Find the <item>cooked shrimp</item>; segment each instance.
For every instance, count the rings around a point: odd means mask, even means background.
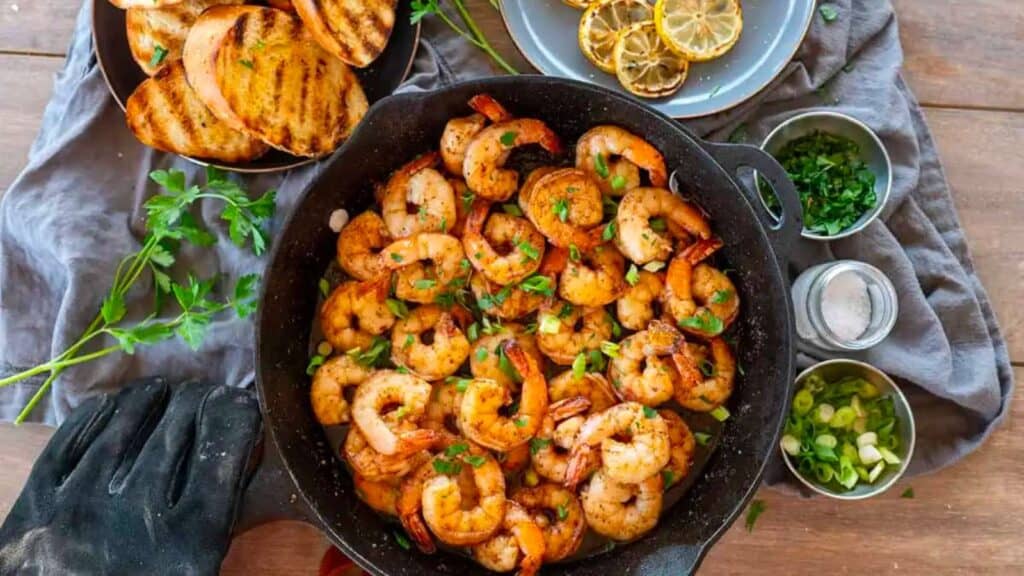
[[[457,325],[451,314],[438,305],[429,304],[420,306],[410,311],[406,317],[397,321],[391,332],[391,358],[396,365],[404,366],[421,377],[429,381],[440,380],[456,372],[470,354],[470,344],[463,332]]]
[[[618,396],[623,399],[637,402],[650,406],[657,406],[667,401],[672,397],[676,372],[669,357],[675,352],[677,343],[682,339],[682,335],[667,322],[656,320],[651,322],[648,329],[636,333],[624,339],[619,345],[618,352],[609,362],[608,375]]]
[[[480,272],[474,272],[470,280],[470,286],[477,301],[481,308],[482,313],[503,319],[514,320],[530,314],[538,309],[544,301],[544,295],[538,293],[525,291],[519,284],[504,286],[492,285]]]
[[[663,499],[663,480],[661,474],[656,474],[637,483],[624,483],[616,480],[603,469],[595,473],[581,494],[582,506],[587,524],[596,532],[618,541],[632,540],[651,530],[657,523],[661,511]]]
[[[377,280],[361,282],[353,281],[345,282],[336,287],[321,308],[319,318],[320,326],[325,338],[336,351],[347,351],[356,348],[365,348],[371,346],[375,336],[385,333],[395,323],[395,317],[386,305],[386,301],[390,282],[386,276]]]
[[[357,388],[352,404],[352,419],[373,449],[385,455],[407,454],[424,449],[424,445],[430,445],[438,439],[438,434],[432,430],[416,428],[409,430],[393,430],[381,415],[385,409],[397,405],[396,416],[403,423],[417,423],[423,416],[431,391],[430,384],[414,375],[388,370],[379,370]]]
[[[670,445],[666,423],[655,411],[637,402],[626,402],[590,416],[581,428],[571,454],[565,482],[566,487],[572,489],[583,480],[591,457],[589,453],[599,446],[601,452],[602,470],[615,480],[628,483],[638,483],[659,472],[670,459]],[[624,441],[617,438],[629,438]]]
[[[482,94],[469,99],[469,106],[477,112],[468,116],[453,118],[446,123],[441,139],[440,150],[442,160],[445,167],[452,174],[461,175],[467,146],[472,140],[486,125],[488,120],[492,122],[499,122],[511,119],[511,115],[503,106],[488,95]]]
[[[470,370],[474,377],[493,380],[510,389],[517,389],[519,377],[506,358],[503,362],[504,353],[501,347],[505,341],[515,340],[527,354],[534,358],[538,365],[542,365],[543,358],[537,346],[534,335],[526,333],[522,325],[511,323],[507,323],[499,326],[492,325],[491,334],[485,334],[473,343],[473,350],[484,349],[487,354],[470,354]]]
[[[553,245],[564,248],[575,246],[580,250],[587,250],[601,243],[603,210],[600,191],[595,182],[582,171],[571,168],[564,168],[542,175],[530,188],[528,210],[524,211],[536,227]]]
[[[605,194],[620,195],[640,185],[639,168],[643,168],[647,172],[651,185],[655,187],[665,187],[669,181],[664,159],[660,152],[645,140],[619,127],[610,125],[601,125],[590,129],[579,138],[576,149],[576,167],[587,172],[598,183]],[[615,176],[620,176],[622,180],[616,181]]]
[[[413,472],[405,476],[400,484],[399,495],[396,505],[396,510],[404,529],[420,550],[428,555],[436,552],[436,546],[422,516],[422,499],[424,484],[431,478],[440,473],[438,469],[454,469],[454,466],[445,466],[445,463],[451,462],[445,454],[441,453],[435,455],[415,468]],[[460,462],[457,467],[461,468]]]
[[[675,257],[671,262],[666,273],[666,285],[663,300],[670,315],[678,322],[679,326],[688,332],[705,337],[716,336],[729,326],[738,315],[740,301],[734,285],[727,275],[705,263],[701,263],[693,266],[691,262],[692,254],[688,248]]]
[[[452,187],[442,174],[433,168],[439,161],[437,153],[429,153],[415,159],[398,169],[390,178],[384,189],[380,199],[382,207],[383,219],[392,237],[397,238],[405,238],[419,233],[436,232],[456,222],[456,198]]]
[[[561,422],[584,412],[590,408],[590,402],[583,396],[575,396],[552,403],[537,434],[530,442],[531,459],[535,471],[541,476],[547,479],[560,484],[565,481],[565,474],[568,464],[569,455],[568,451],[573,445],[558,444],[554,440],[557,425]],[[598,464],[595,458],[593,465]],[[571,441],[575,441],[574,436]]]
[[[390,243],[391,239],[383,220],[376,212],[366,211],[350,221],[341,229],[336,246],[337,262],[346,273],[359,280],[369,280],[378,278],[388,273],[379,250]]]
[[[551,379],[548,387],[549,399],[552,403],[576,396],[584,396],[590,403],[588,414],[602,411],[610,407],[618,402],[607,379],[601,374],[589,372],[583,374],[582,378],[576,379],[571,370],[566,370]]]
[[[542,563],[545,546],[543,533],[526,510],[514,501],[507,500],[504,517],[500,529],[490,539],[473,547],[472,552],[475,560],[489,570],[497,572],[509,572],[519,567],[519,576],[533,576],[538,572]]]
[[[556,562],[572,555],[579,548],[586,530],[586,522],[581,504],[573,492],[554,484],[545,483],[531,488],[520,488],[513,493],[511,498],[526,509],[531,514],[543,533],[545,544],[544,563]]]
[[[384,480],[372,481],[357,473],[353,477],[356,495],[365,503],[378,512],[391,516],[397,516],[397,510],[396,506],[401,482],[400,478],[389,478]]]
[[[381,481],[404,476],[413,470],[430,455],[425,450],[431,447],[433,443],[425,440],[416,440],[421,451],[411,454],[404,454],[385,455],[373,449],[358,428],[353,426],[349,428],[343,446],[343,453],[346,461],[355,473],[370,481]],[[385,416],[385,420],[390,425],[399,429],[414,430],[416,426],[410,423],[402,423],[390,414]]]
[[[656,316],[655,305],[663,292],[664,284],[662,277],[658,274],[643,270],[639,274],[636,284],[628,287],[616,303],[617,317],[621,325],[631,330],[643,330]]]
[[[449,225],[446,231],[442,231],[461,239],[473,202],[475,196],[469,190],[464,181],[459,178],[450,178],[449,183],[452,187],[455,195],[456,203],[456,218],[455,222]]]
[[[679,414],[669,409],[662,409],[657,411],[665,421],[667,426],[670,444],[670,459],[662,473],[666,488],[680,481],[687,476],[691,467],[696,446],[696,440],[686,423]]]
[[[495,213],[488,216],[491,203],[485,200],[477,199],[467,220],[462,240],[465,253],[475,269],[479,271],[490,281],[502,285],[512,284],[527,277],[539,268],[545,248],[545,238],[527,219],[503,213]]]
[[[544,176],[560,169],[552,166],[545,166],[534,169],[530,172],[524,180],[517,197],[517,203],[523,213],[528,215],[530,210],[529,205],[533,190],[536,183]]]
[[[397,297],[403,300],[421,303],[432,303],[437,297],[451,290],[453,281],[462,282],[468,271],[462,264],[463,254],[461,242],[452,236],[436,233],[424,233],[393,242],[383,250],[385,265],[390,269],[400,269],[395,278],[395,292]]]
[[[625,269],[625,261],[621,253],[610,244],[604,244],[581,253],[579,259],[570,258],[565,270],[560,277],[559,293],[562,298],[578,306],[599,307],[612,303],[621,296],[627,286],[624,279]]]
[[[579,353],[599,349],[602,341],[607,340],[611,337],[613,326],[611,316],[602,308],[586,308],[574,306],[572,304],[554,299],[548,299],[542,305],[538,313],[539,327],[537,333],[537,342],[541,351],[557,364],[570,365]]]
[[[640,187],[628,192],[619,205],[616,218],[616,243],[624,255],[632,261],[639,265],[654,261],[664,261],[673,253],[672,240],[652,229],[650,221],[654,218],[662,217],[681,227],[694,236],[702,239],[711,237],[710,226],[700,210],[666,189]]]
[[[538,144],[547,151],[553,154],[561,153],[562,145],[557,135],[540,120],[521,118],[497,123],[487,127],[480,131],[467,147],[463,164],[463,174],[469,188],[482,197],[490,200],[503,201],[511,197],[518,189],[519,176],[516,171],[503,168],[504,164],[512,150],[517,147],[533,144]]]
[[[358,385],[369,377],[372,371],[358,363],[351,357],[347,355],[340,355],[330,359],[318,368],[313,377],[310,394],[312,407],[317,421],[326,426],[342,424],[349,421],[349,404],[343,393],[346,387]]]
[[[511,394],[508,387],[487,379],[475,379],[470,382],[464,394],[459,413],[459,427],[468,438],[481,445],[499,451],[507,451],[526,442],[535,435],[548,408],[547,384],[539,364],[514,340],[507,340],[502,345],[505,355],[523,379],[517,411],[509,416],[502,415],[500,411],[511,404]]]
[[[499,465],[488,452],[469,444],[468,454],[474,459],[464,459],[465,465],[459,467],[471,475],[475,504],[469,504],[471,494],[464,494],[457,478],[442,474],[435,475],[426,480],[422,489],[422,515],[427,525],[439,540],[453,546],[466,546],[478,544],[487,540],[499,529],[505,514],[505,480]]]
[[[675,387],[675,399],[681,406],[695,411],[706,412],[724,404],[732,394],[736,367],[735,357],[728,343],[723,338],[712,338],[707,345],[686,342],[672,358],[680,374],[680,378]]]

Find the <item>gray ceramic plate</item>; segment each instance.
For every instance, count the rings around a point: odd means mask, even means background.
[[[814,10],[814,0],[748,0],[743,2],[744,28],[736,44],[728,53],[716,60],[691,65],[687,80],[679,91],[667,97],[643,100],[664,113],[677,119],[709,115],[735,106],[756,94],[778,75],[792,58],[807,32]],[[576,79],[597,84],[625,93],[615,77],[596,68],[581,53],[577,44],[577,30],[581,12],[557,0],[502,0],[502,14],[509,33],[523,55],[543,74]]]

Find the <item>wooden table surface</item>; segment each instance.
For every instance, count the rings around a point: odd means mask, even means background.
[[[1024,574],[1024,439],[1016,436],[1024,409],[1020,391],[1012,414],[984,447],[950,469],[900,484],[882,497],[863,502],[839,503],[821,498],[806,502],[762,489],[758,496],[767,508],[750,534],[738,522],[711,552],[700,574],[814,573]],[[925,111],[951,182],[957,209],[970,243],[976,267],[994,305],[1008,343],[1017,379],[1024,377],[1024,253],[1024,161],[1024,73],[1024,3],[1001,0],[975,0],[968,6],[953,0],[897,0],[897,11],[906,60],[905,73]],[[0,190],[5,190],[24,163],[72,30],[78,3],[61,0],[0,0]],[[327,544],[315,529],[299,523],[275,523],[251,531],[236,540],[222,570],[224,574],[312,575]],[[45,427],[26,426],[16,430],[8,426],[0,431],[0,516],[5,515],[51,431]],[[516,54],[495,13],[481,0],[472,0],[475,14],[503,52],[524,70],[528,67]],[[913,486],[915,499],[899,498],[905,487]]]

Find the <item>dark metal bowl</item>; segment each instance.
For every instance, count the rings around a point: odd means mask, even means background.
[[[402,549],[392,537],[393,528],[357,499],[351,480],[334,454],[309,405],[308,346],[316,309],[318,280],[334,257],[336,235],[327,227],[330,212],[344,206],[354,215],[373,203],[372,183],[385,180],[391,171],[417,155],[435,148],[447,119],[469,113],[466,102],[473,94],[489,93],[519,116],[540,118],[570,143],[595,124],[614,123],[644,136],[663,153],[680,190],[708,211],[715,233],[725,242],[721,254],[731,268],[743,306],[734,330],[738,342],[737,359],[743,368],[728,406],[732,414],[701,476],[651,533],[613,551],[576,562],[543,567],[545,575],[684,574],[695,569],[709,547],[740,513],[759,484],[765,463],[775,448],[786,410],[794,374],[792,311],[783,270],[787,252],[800,235],[801,223],[798,198],[780,165],[754,146],[701,142],[675,122],[629,98],[592,85],[542,75],[482,79],[434,92],[396,95],[375,104],[351,139],[333,156],[320,177],[306,191],[279,236],[266,276],[257,332],[257,384],[272,449],[276,449],[294,486],[254,491],[244,512],[249,518],[281,515],[263,494],[301,494],[308,519],[320,527],[343,552],[373,574],[408,575],[485,573],[483,569],[462,557],[444,553],[429,556]],[[752,167],[772,182],[782,201],[783,214],[778,224],[754,206],[760,202],[734,177],[739,167]]]
[[[111,93],[120,108],[124,110],[128,96],[148,77],[133,59],[127,38],[125,12],[105,0],[93,0],[93,47],[101,70]],[[369,102],[373,103],[391,94],[405,80],[412,66],[419,40],[420,24],[410,24],[410,3],[402,1],[397,3],[395,25],[386,48],[370,67],[360,69],[354,68]],[[213,160],[182,156],[200,165],[210,165],[227,170],[245,173],[260,173],[282,171],[314,162],[315,158],[298,157],[276,149],[272,149],[261,157],[249,162],[239,163],[225,163]]]

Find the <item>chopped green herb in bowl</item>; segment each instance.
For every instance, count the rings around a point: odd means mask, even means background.
[[[844,237],[860,230],[876,217],[886,202],[891,184],[891,169],[888,155],[879,139],[867,126],[848,116],[829,111],[805,113],[788,120],[770,133],[763,146],[784,168],[797,192],[803,212],[803,235],[809,238],[825,240]],[[777,216],[781,206],[779,199],[768,182],[759,176],[757,186],[766,208]]]

